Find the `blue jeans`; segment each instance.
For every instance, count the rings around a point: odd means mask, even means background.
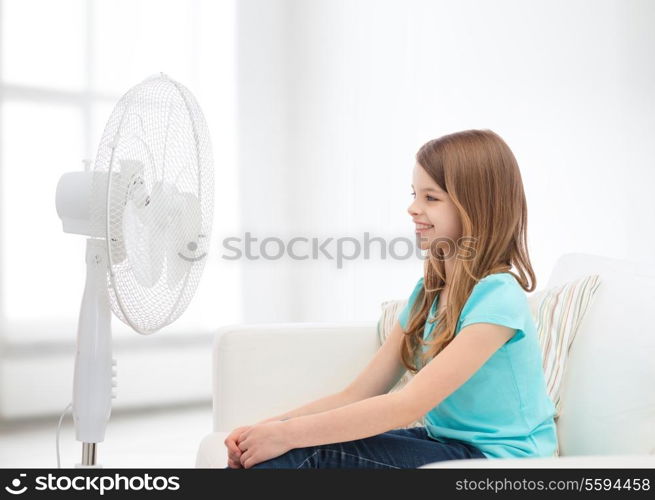
[[[292,449],[282,455],[254,465],[250,469],[358,468],[395,469],[417,468],[426,464],[439,461],[472,458],[487,458],[480,450],[470,444],[442,437],[443,443],[430,438],[425,427],[414,427],[405,429],[395,429],[381,434],[358,440]]]

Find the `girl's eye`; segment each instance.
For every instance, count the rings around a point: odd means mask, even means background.
[[[429,201],[438,201],[437,199],[432,197],[428,195],[426,195],[426,199]],[[414,196],[415,196],[415,192],[411,192],[411,195]]]

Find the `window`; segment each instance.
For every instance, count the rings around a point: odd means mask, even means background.
[[[0,314],[4,322],[1,334],[7,341],[74,339],[85,277],[84,236],[64,234],[55,209],[55,186],[62,173],[83,168],[82,159],[93,160],[105,124],[116,102],[128,89],[161,70],[188,87],[198,99],[209,124],[214,153],[216,198],[212,248],[216,249],[218,234],[238,227],[238,221],[219,214],[232,215],[222,207],[236,204],[237,189],[234,156],[234,43],[234,1],[186,0],[88,0],[0,0]],[[178,320],[181,330],[192,325],[214,327],[239,320],[238,272],[215,256],[207,263],[200,287],[187,313]],[[115,334],[134,334],[114,320]],[[215,307],[225,301],[224,308]]]

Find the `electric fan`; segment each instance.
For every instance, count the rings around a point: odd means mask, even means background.
[[[125,93],[113,109],[98,147],[94,168],[62,175],[56,188],[56,208],[65,232],[86,235],[86,280],[79,317],[74,374],[72,410],[77,441],[82,441],[82,460],[77,467],[99,467],[96,463],[97,444],[103,441],[116,385],[116,362],[112,358],[111,311],[139,334],[149,335],[170,324],[184,312],[196,290],[208,255],[213,209],[213,172],[211,145],[206,123],[199,105],[188,89],[161,72],[148,78]]]

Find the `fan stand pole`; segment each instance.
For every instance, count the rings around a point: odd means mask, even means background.
[[[83,443],[82,454],[82,461],[80,465],[85,466],[91,466],[96,465],[96,443]]]
[[[112,387],[116,383],[112,380],[115,373],[112,358],[111,329],[111,312],[106,288],[107,262],[106,240],[88,238],[86,250],[86,281],[79,318],[73,392],[73,416],[77,440],[83,442],[82,461],[77,467],[100,467],[96,462],[97,443],[104,441],[106,427],[111,411]]]

